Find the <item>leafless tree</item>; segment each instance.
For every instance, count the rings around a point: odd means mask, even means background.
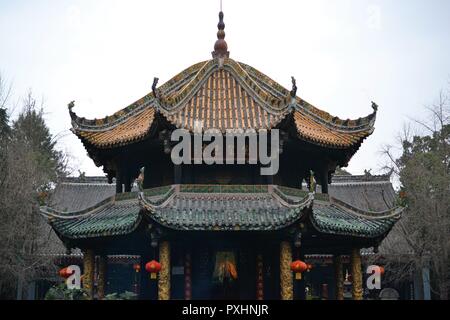
[[[399,137],[397,146],[385,146],[382,152],[386,160],[386,168],[393,169],[400,185],[400,201],[408,206],[404,216],[384,242],[381,248],[381,252],[390,266],[391,276],[397,279],[401,279],[411,274],[415,270],[420,272],[423,268],[430,268],[432,278],[430,283],[432,292],[444,300],[448,300],[448,289],[450,285],[449,273],[450,269],[450,100],[449,95],[442,92],[436,104],[425,108],[429,118],[421,119],[411,119],[412,124],[405,126]]]
[[[39,214],[39,206],[44,202],[53,182],[58,178],[57,172],[64,172],[64,157],[53,149],[53,144],[45,145],[50,137],[42,138],[46,135],[44,123],[39,123],[42,111],[36,109],[36,101],[29,94],[23,104],[23,108],[18,120],[14,120],[9,138],[2,137],[3,145],[0,166],[5,169],[0,171],[0,218],[2,222],[0,226],[0,298],[12,299],[16,296],[20,299],[28,283],[48,274],[56,272],[52,259],[49,259],[49,254],[63,250],[61,242]],[[0,88],[0,105],[7,107],[10,90],[3,92],[4,86]],[[42,150],[42,146],[48,147],[48,150]],[[56,153],[45,153],[49,151]]]

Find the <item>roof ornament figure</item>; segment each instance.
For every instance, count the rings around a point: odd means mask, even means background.
[[[72,127],[75,128],[78,126],[76,121],[77,117],[76,113],[73,110],[73,109],[75,106],[75,101],[71,101],[68,105],[69,113],[72,120]]]
[[[294,78],[293,76],[291,77],[292,81],[292,85],[291,96],[292,98],[296,98],[298,88],[297,88],[295,76]]]
[[[315,193],[316,189],[316,181],[314,176],[314,172],[311,170],[310,171],[310,191],[311,193]]]
[[[297,88],[295,76],[294,78],[293,76],[291,77],[292,81],[292,89],[290,93],[291,99],[290,108],[292,111],[295,107],[297,92],[298,88]]]
[[[143,167],[142,169],[141,167],[140,173],[136,181],[138,188],[140,194],[141,192],[141,195],[144,191],[144,187],[145,171],[145,167]]]
[[[75,101],[71,101],[68,105],[69,112],[74,112],[72,111],[75,106]]]
[[[157,101],[158,102],[155,106],[158,111],[159,111],[158,103],[159,104],[161,104],[160,98],[160,94],[158,88],[157,90],[158,81],[159,83],[159,78],[155,77],[154,76],[154,80],[152,86],[152,90],[154,97]]]
[[[224,32],[225,26],[224,20],[224,15],[222,11],[220,11],[219,16],[218,31],[217,36],[218,40],[216,42],[214,46],[214,50],[212,53],[212,57],[214,58],[218,58],[222,60],[229,57],[229,54],[227,42],[225,40],[225,30]]]
[[[372,169],[367,170],[366,168],[364,171],[364,178],[366,181],[370,181],[372,177],[372,172],[371,174]]]
[[[152,85],[152,90],[154,97],[158,99],[159,97],[159,93],[157,89],[158,81],[159,83],[159,78],[155,77]]]
[[[379,108],[379,107],[376,103],[372,101],[372,107],[375,112],[377,112]]]

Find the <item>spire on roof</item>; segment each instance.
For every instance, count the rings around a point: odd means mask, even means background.
[[[219,20],[217,37],[218,39],[215,44],[214,49],[212,53],[213,58],[220,58],[229,57],[228,46],[225,40],[225,33],[224,28],[225,30],[225,24],[223,20],[224,16],[223,12],[221,11],[220,10],[219,16]]]

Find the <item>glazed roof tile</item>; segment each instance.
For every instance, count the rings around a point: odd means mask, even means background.
[[[312,217],[313,224],[318,231],[322,233],[346,236],[350,236],[368,238],[376,238],[387,234],[400,218],[402,209],[398,208],[394,208],[386,212],[377,214],[362,211],[347,205],[338,204],[331,202],[326,203],[320,202],[315,202]]]
[[[160,224],[176,230],[205,231],[238,231],[242,230],[249,231],[267,231],[281,229],[299,220],[304,214],[303,209],[312,204],[312,195],[305,193],[303,198],[286,200],[272,192],[270,187],[266,186],[181,186],[180,190],[172,189],[172,193],[168,193],[165,199],[144,196],[140,199],[141,205],[146,211],[148,216]]]
[[[367,117],[354,120],[341,120],[315,107],[298,97],[293,98],[289,91],[262,73],[248,65],[226,58],[224,60],[214,59],[196,64],[185,70],[157,89],[131,105],[109,117],[91,120],[80,118],[70,109],[74,133],[86,144],[101,148],[110,148],[136,142],[146,138],[158,114],[164,117],[177,127],[193,131],[200,126],[203,130],[217,129],[223,132],[229,129],[273,129],[291,113],[298,132],[298,137],[311,143],[332,148],[349,148],[358,145],[373,132],[376,112]]]
[[[42,208],[41,213],[46,216],[49,222],[56,232],[58,234],[66,238],[75,239],[92,238],[116,236],[132,233],[137,227],[141,220],[139,204],[137,199],[121,201],[116,201],[112,198],[84,211],[70,213],[58,212],[49,208]]]
[[[313,195],[300,189],[272,186],[218,186],[182,185],[180,186],[170,186],[146,190],[144,194],[133,193],[116,196],[102,201],[96,205],[76,212],[66,212],[46,207],[41,208],[41,212],[60,236],[71,239],[82,239],[126,235],[136,230],[143,217],[167,228],[182,231],[272,231],[285,228],[309,216],[313,224],[318,231],[325,234],[371,238],[381,237],[387,233],[398,220],[401,214],[402,208],[393,208],[380,212],[363,210],[326,195]]]

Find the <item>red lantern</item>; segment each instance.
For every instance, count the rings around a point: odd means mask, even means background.
[[[59,272],[59,276],[65,279],[68,279],[72,274],[73,276],[73,271],[71,272],[70,273],[67,267],[62,269]]]
[[[139,263],[135,263],[133,266],[133,268],[137,274],[138,273],[141,271],[141,265]]]
[[[384,275],[385,273],[385,268],[381,266],[378,266],[380,271],[380,275]]]
[[[157,274],[161,271],[161,264],[158,262],[154,260],[152,261],[147,263],[145,267],[146,271],[150,273],[151,275],[151,279],[155,279],[157,278]]]
[[[301,274],[309,269],[306,263],[302,261],[298,260],[291,263],[291,269],[295,274],[295,279],[297,280],[301,280],[302,277]]]

